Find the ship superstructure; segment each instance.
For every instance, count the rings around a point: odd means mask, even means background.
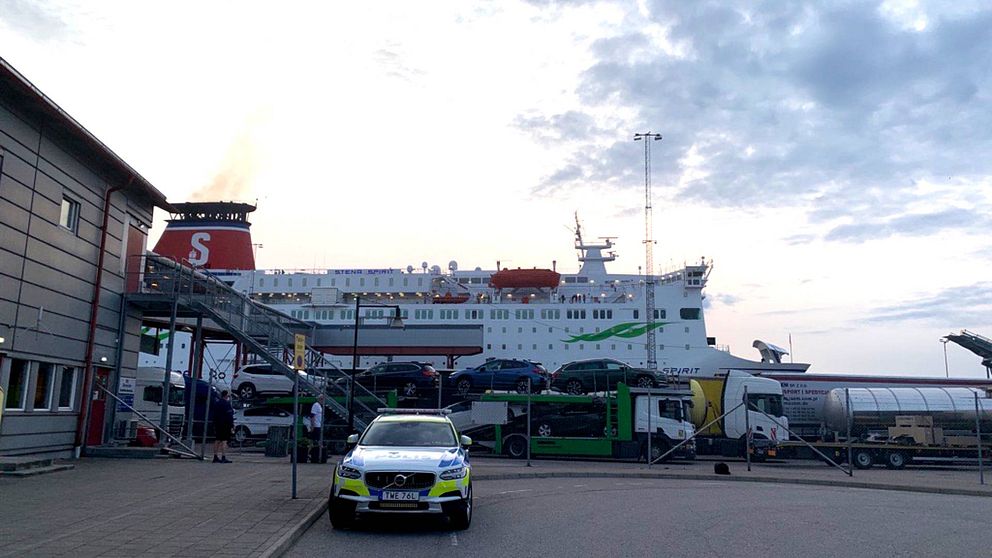
[[[647,366],[647,329],[654,330],[659,371],[681,375],[712,375],[729,369],[804,372],[809,365],[782,363],[780,358],[763,358],[760,363],[734,356],[707,335],[702,300],[713,262],[704,259],[655,276],[655,307],[653,321],[645,316],[645,281],[643,275],[610,273],[605,265],[617,259],[613,236],[586,242],[577,220],[574,241],[580,267],[576,273],[560,272],[555,264],[549,269],[530,268],[460,269],[454,260],[445,269],[425,262],[418,267],[392,268],[341,268],[313,270],[233,270],[213,268],[207,261],[204,267],[255,299],[320,328],[341,328],[355,323],[356,298],[360,297],[363,306],[359,310],[362,327],[386,324],[393,311],[364,305],[397,305],[406,325],[481,326],[483,334],[482,353],[459,357],[456,367],[477,365],[491,358],[512,357],[539,361],[551,370],[572,360],[602,357],[615,358],[639,367]],[[398,358],[423,360],[442,367],[450,364],[443,358],[407,354]],[[384,361],[387,355],[362,356],[360,367]],[[344,367],[350,367],[351,355],[334,358]],[[223,253],[216,245],[211,253]]]

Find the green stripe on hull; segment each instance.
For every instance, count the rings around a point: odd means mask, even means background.
[[[582,334],[571,336],[572,337],[561,341],[568,343],[573,343],[581,341],[586,342],[593,342],[600,341],[614,337],[629,339],[641,336],[649,331],[676,322],[655,322],[651,323],[631,322],[619,324],[597,333]]]

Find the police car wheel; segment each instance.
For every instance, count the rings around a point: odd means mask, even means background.
[[[444,504],[445,512],[449,519],[452,527],[456,530],[463,530],[468,528],[471,523],[473,507],[472,496],[472,488],[469,486],[467,498],[459,501]]]
[[[334,529],[342,529],[351,527],[354,523],[356,506],[354,502],[330,496],[328,504],[330,523]]]

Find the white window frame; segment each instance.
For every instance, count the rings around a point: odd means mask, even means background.
[[[81,211],[81,203],[70,197],[63,195],[62,201],[60,207],[60,212],[59,223],[60,227],[73,233],[78,235],[78,229]]]
[[[76,372],[80,370],[78,367],[62,366],[58,373],[59,389],[59,399],[55,402],[57,406],[57,411],[71,411],[75,410],[75,404],[77,397],[79,376]],[[61,390],[63,377],[67,370],[71,370],[73,377],[68,406],[61,406]]]

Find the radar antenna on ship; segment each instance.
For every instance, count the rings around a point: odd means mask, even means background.
[[[578,274],[588,276],[603,276],[607,274],[605,263],[615,261],[617,257],[616,252],[611,250],[604,256],[603,251],[608,250],[614,247],[613,240],[618,237],[598,237],[605,242],[588,244],[583,241],[581,230],[581,225],[576,211],[575,216],[575,248],[578,252],[578,260],[583,264]]]

